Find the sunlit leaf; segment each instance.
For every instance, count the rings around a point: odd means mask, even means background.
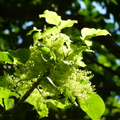
[[[19,97],[17,93],[14,93],[7,89],[0,87],[0,105],[4,107],[5,104],[5,109],[7,110],[13,107],[14,101],[15,100],[9,97],[11,96],[15,96],[16,98]]]
[[[38,16],[41,18],[45,18],[47,23],[52,24],[58,26],[61,20],[61,17],[56,14],[56,12],[51,11],[47,10],[43,12],[45,13]]]
[[[88,40],[83,41],[85,42],[87,46],[92,46],[92,41]]]
[[[54,28],[48,28],[42,33],[38,31],[35,33],[34,32],[33,39],[34,37],[34,42],[35,42],[40,39],[50,35],[52,34],[56,34],[60,32],[59,31],[57,27],[52,27]]]
[[[38,109],[37,110],[38,114],[39,112],[40,118],[47,117],[49,112],[48,109],[47,105],[45,104],[47,103],[41,103]]]
[[[34,106],[34,110],[35,108],[38,114],[39,114],[40,118],[47,117],[49,112],[48,109],[48,108],[45,101],[43,101],[43,99],[41,95],[40,94],[40,93],[36,88],[30,95],[27,99],[26,102],[28,102]]]
[[[69,65],[73,65],[75,63],[72,61],[65,61],[64,59],[63,63]]]
[[[13,59],[11,55],[7,52],[1,52],[0,50],[0,61],[1,61],[12,64],[13,63]]]
[[[64,99],[58,100],[50,100],[49,99],[48,104],[52,104],[53,107],[53,105],[61,109],[65,109],[71,107],[73,105],[65,100],[67,99],[62,98]]]
[[[66,28],[66,27],[70,27],[73,26],[74,23],[78,23],[77,22],[76,20],[71,20],[67,19],[69,20],[62,20],[59,26],[58,27],[60,30]]]
[[[43,44],[38,44],[39,48],[43,50],[44,52],[49,53],[50,53],[50,49],[48,47],[41,45]]]
[[[102,36],[107,35],[111,35],[107,30],[103,30],[97,29],[96,32],[96,36]]]
[[[57,27],[52,27],[54,28],[47,28],[41,35],[41,37],[44,37],[48,35],[55,34],[59,33],[59,31]]]
[[[82,61],[77,62],[79,63],[79,66],[84,67],[87,65]]]
[[[40,39],[41,39],[41,33],[40,32],[36,32],[36,34],[35,32],[33,36],[34,42],[34,43]]]
[[[82,46],[77,50],[87,52],[95,52],[88,47],[90,46]]]
[[[54,61],[55,63],[57,59],[55,53],[52,51],[50,51],[51,60],[52,58]]]
[[[87,113],[92,120],[99,120],[104,112],[105,111],[105,107],[104,103],[102,99],[99,95],[95,94],[91,94],[90,96],[91,97],[86,100],[81,101],[83,100],[79,100],[79,102],[81,109]]]
[[[91,28],[83,28],[81,31],[82,38],[81,36],[82,40],[91,39],[93,37],[98,36],[109,35],[107,34],[111,35],[110,34],[107,30],[103,30]]]

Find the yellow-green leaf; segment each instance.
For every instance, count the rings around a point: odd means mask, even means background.
[[[105,110],[105,105],[102,99],[99,95],[95,94],[91,94],[90,96],[91,97],[86,100],[80,100],[78,97],[79,101],[78,99],[81,109],[87,113],[92,120],[100,120],[101,117]]]
[[[47,23],[52,24],[58,26],[61,20],[61,17],[60,16],[56,14],[57,13],[52,11],[46,10],[45,9],[44,14],[39,15],[40,18],[45,18]]]

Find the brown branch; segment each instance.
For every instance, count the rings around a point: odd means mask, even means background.
[[[96,60],[89,55],[85,53],[84,54],[87,58],[88,59],[97,65],[101,67],[106,70],[115,75],[118,75],[120,78],[120,72],[113,70],[109,67],[107,67],[102,64],[101,64]]]
[[[92,38],[92,40],[104,45],[109,51],[110,52],[115,56],[120,59],[120,46],[119,46],[113,41],[111,36],[107,35],[108,36],[100,36]]]
[[[15,105],[14,107],[8,110],[2,111],[4,112],[0,114],[0,120],[1,120],[6,117],[10,115],[23,103],[30,95],[39,84],[41,80],[42,79],[38,79],[37,82],[35,82],[32,86],[24,95]]]

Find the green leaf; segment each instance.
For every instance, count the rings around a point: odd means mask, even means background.
[[[38,44],[39,48],[43,50],[44,52],[49,53],[50,53],[50,49],[47,47],[41,44]]]
[[[56,27],[52,27],[54,28],[48,28],[41,34],[41,38],[46,36],[49,35],[54,34],[58,34],[59,32],[58,28]]]
[[[18,49],[17,51],[11,50],[8,51],[11,56],[12,56],[14,60],[14,64],[20,64],[25,63],[28,59],[30,55],[30,50],[28,49]]]
[[[57,59],[55,53],[52,51],[50,51],[51,60],[52,58],[54,61],[55,63]]]
[[[92,41],[88,40],[83,41],[85,42],[87,46],[92,46]]]
[[[36,32],[35,34],[34,32],[33,39],[34,39],[34,43],[40,39],[41,39],[41,32]]]
[[[4,62],[12,64],[13,63],[13,59],[11,55],[7,52],[1,52],[0,50],[0,61],[4,61]]]
[[[49,113],[48,108],[46,104],[47,103],[41,103],[38,109],[37,110],[37,111],[40,116],[40,118],[47,117],[48,113]]]
[[[56,27],[52,27],[54,28],[48,28],[42,33],[38,31],[39,32],[34,33],[33,38],[34,38],[34,42],[35,42],[40,39],[50,35],[53,34],[58,34],[59,32],[58,28]]]
[[[71,103],[75,103],[75,100],[70,91],[69,88],[65,87],[63,87],[63,93],[68,99]]]
[[[83,40],[90,39],[93,37],[98,36],[109,35],[107,34],[111,35],[110,34],[107,30],[103,30],[91,28],[83,28],[81,31],[81,35],[82,35],[81,39]]]
[[[27,34],[27,35],[31,35],[34,31],[37,32],[41,32],[41,30],[40,30],[35,27],[34,26],[32,31],[31,29]]]
[[[39,15],[40,18],[45,18],[47,23],[52,24],[58,26],[61,20],[61,17],[56,14],[57,13],[52,11],[46,10],[45,9],[44,14]]]
[[[43,51],[45,52],[41,54],[41,58],[42,57],[44,61],[49,62],[47,61],[52,60],[56,61],[56,56],[53,51],[52,51],[47,47],[41,44],[38,44],[39,48]]]
[[[53,107],[53,105],[61,109],[65,109],[71,107],[73,105],[71,104],[67,101],[65,100],[67,99],[62,98],[64,99],[58,100],[49,100],[48,103],[49,104],[51,105],[51,103]]]
[[[92,50],[90,50],[89,46],[81,46],[81,47],[77,49],[77,51],[81,51],[88,52],[95,52]]]
[[[26,102],[28,102],[34,106],[34,107],[37,111],[40,117],[40,118],[47,117],[49,112],[48,109],[47,105],[46,104],[46,103],[42,97],[44,96],[41,96],[40,91],[36,89],[35,89],[26,100]]]
[[[14,96],[18,98],[20,96],[16,93],[14,93],[7,89],[5,89],[1,87],[0,88],[0,104],[1,106],[5,107],[6,111],[7,110],[13,107],[14,100],[11,98],[10,97],[10,96]],[[4,105],[5,105],[6,106],[4,106]]]
[[[78,98],[79,100],[78,99],[81,109],[87,113],[92,120],[99,120],[104,112],[105,110],[105,105],[102,99],[99,95],[95,94],[91,94],[90,96],[91,97],[86,100],[80,100],[80,98]]]
[[[63,29],[64,28],[73,26],[74,23],[78,23],[77,22],[76,20],[71,20],[67,19],[69,20],[62,20],[59,26],[58,25],[59,30]]]

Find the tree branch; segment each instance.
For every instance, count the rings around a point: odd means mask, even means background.
[[[110,52],[115,56],[120,59],[120,46],[119,46],[113,41],[111,36],[109,35],[105,36],[100,36],[92,38],[92,40],[104,45],[109,51]]]
[[[84,54],[87,58],[88,59],[97,65],[101,67],[106,70],[115,75],[118,75],[120,78],[120,73],[117,71],[113,70],[109,67],[107,67],[102,64],[101,64],[96,60],[89,55],[85,53]]]
[[[37,82],[35,82],[32,86],[24,95],[14,106],[14,107],[8,110],[2,111],[4,112],[0,114],[0,120],[1,120],[6,117],[10,115],[23,103],[30,95],[39,84],[41,80],[42,79],[38,79]]]

